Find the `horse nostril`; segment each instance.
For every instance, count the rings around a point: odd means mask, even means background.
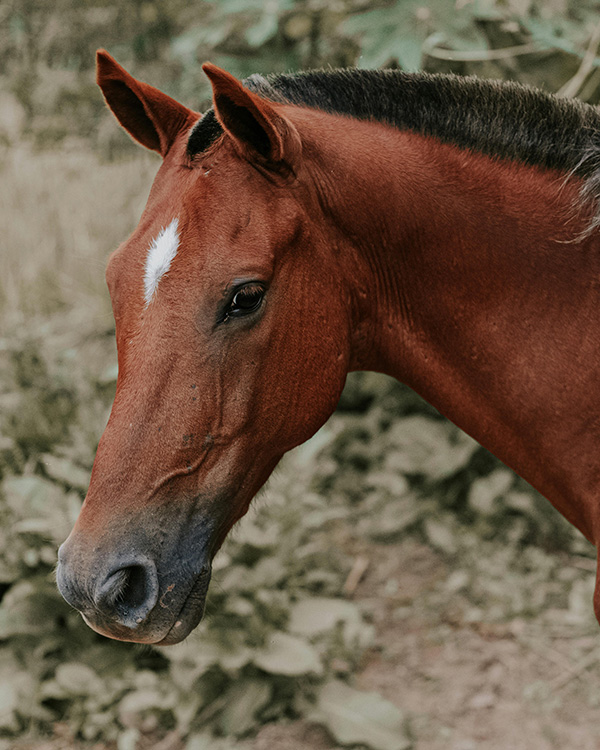
[[[147,580],[145,568],[139,565],[135,565],[119,569],[110,574],[100,589],[100,596],[96,598],[97,602],[111,607],[126,606],[138,608],[143,604],[147,597]]]
[[[144,567],[137,565],[124,569],[126,572],[126,577],[120,597],[121,601],[128,604],[134,608],[138,608],[144,604],[148,597],[148,578]]]
[[[98,609],[115,621],[129,628],[136,628],[143,622],[156,603],[158,596],[158,582],[155,566],[149,561],[122,567],[111,571],[104,581],[96,589],[94,601]]]

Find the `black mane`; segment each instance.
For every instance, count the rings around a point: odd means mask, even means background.
[[[502,82],[452,75],[410,74],[398,71],[346,69],[250,77],[243,83],[251,90],[267,99],[315,108],[326,112],[343,114],[362,120],[381,121],[402,129],[434,137],[442,141],[492,156],[573,173],[587,179],[583,197],[597,197],[600,193],[600,110],[579,100],[562,98],[512,82]],[[212,109],[193,128],[188,141],[188,151],[191,156],[204,150],[223,132]]]

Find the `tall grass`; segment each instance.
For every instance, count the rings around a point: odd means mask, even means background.
[[[42,320],[57,312],[73,313],[79,320],[110,321],[110,305],[104,282],[104,268],[109,252],[128,236],[137,223],[158,165],[156,159],[143,153],[118,163],[103,163],[93,153],[75,150],[36,152],[23,144],[11,149],[0,162],[0,319],[5,330],[36,318]]]

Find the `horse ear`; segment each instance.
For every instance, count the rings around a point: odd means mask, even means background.
[[[270,102],[249,91],[233,75],[210,63],[205,63],[202,67],[212,84],[214,108],[217,117],[223,128],[232,139],[245,158],[252,162],[256,162],[274,171],[295,173],[301,154],[301,141],[295,126],[275,109]]]
[[[179,133],[198,119],[201,116],[157,89],[134,78],[104,50],[97,50],[97,82],[101,89],[108,105],[120,123],[132,137],[146,147],[156,151],[164,157]]]

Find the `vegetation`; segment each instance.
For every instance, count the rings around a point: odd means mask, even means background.
[[[32,0],[6,0],[0,12],[0,71],[4,100],[17,99],[19,115],[8,115],[4,137],[21,128],[39,145],[53,144],[77,136],[109,155],[126,147],[127,139],[118,137],[93,83],[93,51],[105,46],[125,65],[194,108],[207,105],[209,86],[199,67],[208,58],[242,77],[257,71],[280,71],[325,66],[399,66],[406,69],[448,70],[499,78],[516,78],[557,92],[571,80],[567,93],[598,102],[600,78],[596,51],[598,0],[324,0],[227,0],[187,3],[182,0],[136,0],[132,2],[97,0],[39,3]]]
[[[113,398],[116,373],[112,319],[103,281],[104,258],[136,225],[157,161],[135,150],[104,108],[92,76],[93,49],[104,45],[136,73],[195,107],[205,106],[209,91],[198,65],[208,58],[238,74],[329,65],[396,66],[514,78],[595,102],[600,98],[598,2],[507,0],[370,2],[366,0],[235,0],[191,4],[178,0],[35,3],[30,0],[10,0],[0,8],[0,225],[0,306],[3,318],[0,353],[0,735],[9,738],[65,720],[82,739],[118,740],[120,750],[130,750],[141,736],[175,729],[195,748],[205,747],[210,735],[245,736],[262,723],[305,714],[326,725],[340,743],[397,750],[411,746],[410,723],[392,703],[352,688],[352,675],[374,642],[370,610],[351,600],[347,583],[365,546],[418,539],[432,546],[457,569],[436,591],[436,605],[462,595],[469,621],[491,624],[534,617],[551,606],[583,634],[596,631],[591,606],[593,551],[533,490],[408,390],[381,375],[359,373],[350,377],[337,413],[322,431],[288,457],[217,558],[206,620],[184,644],[168,649],[138,648],[97,637],[59,597],[52,577],[57,545],[68,535],[84,495],[96,445]],[[339,721],[343,706],[354,706],[355,722]],[[582,563],[565,571],[565,556]]]

